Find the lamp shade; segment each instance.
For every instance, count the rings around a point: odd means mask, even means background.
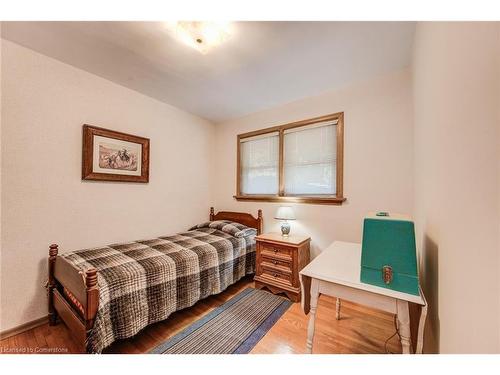
[[[293,209],[291,207],[283,206],[281,207],[279,207],[275,215],[275,219],[282,220],[295,220],[295,217]]]

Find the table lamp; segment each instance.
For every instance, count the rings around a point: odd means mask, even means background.
[[[275,215],[275,219],[282,220],[281,228],[282,236],[287,238],[290,232],[290,225],[287,220],[295,220],[294,210],[290,207],[284,206],[280,206],[282,207],[279,207]]]

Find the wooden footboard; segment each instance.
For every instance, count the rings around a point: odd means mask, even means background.
[[[49,325],[56,325],[58,317],[65,322],[69,329],[79,348],[84,352],[86,351],[86,341],[88,332],[92,327],[97,313],[99,302],[99,291],[97,283],[97,271],[94,269],[90,269],[85,272],[80,272],[64,259],[58,256],[58,245],[54,244],[49,246],[49,257],[48,264],[49,272],[48,281]]]

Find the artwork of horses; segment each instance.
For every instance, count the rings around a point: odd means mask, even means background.
[[[136,171],[138,167],[137,162],[138,157],[137,152],[133,148],[123,147],[122,146],[108,143],[99,144],[99,167],[103,169],[114,169]]]
[[[149,139],[88,125],[83,125],[83,148],[82,179],[87,180],[121,181],[134,182],[149,182]]]

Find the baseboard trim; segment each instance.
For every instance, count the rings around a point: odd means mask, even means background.
[[[48,317],[46,316],[41,318],[40,318],[9,329],[0,332],[0,339],[5,339],[7,338],[24,332],[42,325],[48,322]]]

